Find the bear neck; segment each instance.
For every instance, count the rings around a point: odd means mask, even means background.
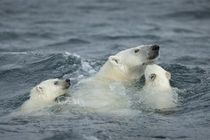
[[[57,97],[51,96],[47,96],[50,94],[45,94],[47,95],[41,95],[31,96],[29,100],[29,101],[39,104],[47,104],[54,103],[55,102],[55,98]]]
[[[145,87],[147,89],[153,89],[157,91],[167,91],[171,90],[171,86],[170,85],[169,80],[163,79],[156,79],[156,80],[152,82],[148,81],[150,82],[146,82]]]
[[[146,66],[147,65],[143,65],[139,66],[133,67],[128,70],[129,72],[130,78],[133,80],[137,80],[143,76]]]
[[[127,76],[126,72],[124,72],[118,68],[116,67],[111,66],[113,65],[107,64],[110,62],[106,62],[102,68],[100,70],[98,74],[99,76],[106,79],[114,82],[119,81],[132,81],[132,78],[129,76]]]
[[[51,101],[45,102],[41,100],[34,99],[30,99],[28,100],[22,105],[20,109],[21,111],[22,112],[27,114],[38,111],[45,107],[47,106],[45,105],[52,105],[54,102]]]

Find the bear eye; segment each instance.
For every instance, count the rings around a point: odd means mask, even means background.
[[[56,81],[55,80],[54,85],[57,85],[58,83],[58,81]]]
[[[137,53],[141,50],[138,49],[135,49],[134,52]]]
[[[156,76],[157,75],[153,73],[153,74],[150,75],[150,79],[153,80],[155,80]]]

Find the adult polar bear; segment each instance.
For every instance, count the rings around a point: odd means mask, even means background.
[[[87,110],[87,109],[95,111],[108,112],[114,111],[115,112],[129,107],[130,105],[129,100],[126,94],[126,88],[124,83],[131,82],[135,81],[135,80],[140,78],[144,73],[147,64],[151,64],[158,58],[159,54],[159,45],[143,45],[137,47],[128,49],[121,51],[115,55],[109,57],[105,64],[101,68],[97,74],[93,77],[81,81],[74,87],[76,87],[70,97],[67,101],[74,104],[77,104],[83,107]]]

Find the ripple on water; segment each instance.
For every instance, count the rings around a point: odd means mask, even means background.
[[[178,110],[181,109],[180,111],[184,114],[184,113],[191,112],[197,112],[195,111],[199,109],[203,110],[206,110],[206,108],[210,102],[209,99],[210,99],[210,95],[208,94],[210,81],[208,80],[204,80],[207,75],[208,75],[204,69],[199,67],[190,67],[177,64],[172,64],[168,65],[162,64],[167,70],[171,72],[172,76],[172,78],[171,82],[172,86],[176,87],[180,89],[181,89],[179,93],[180,106],[179,106]],[[208,108],[208,112],[210,111]]]

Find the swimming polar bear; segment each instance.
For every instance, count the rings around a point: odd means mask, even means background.
[[[159,45],[143,45],[137,47],[128,49],[121,51],[115,55],[109,57],[108,59],[95,76],[81,81],[74,87],[76,87],[72,93],[70,98],[69,98],[68,102],[81,106],[87,110],[90,110],[100,112],[114,112],[128,108],[129,108],[130,104],[128,96],[126,94],[126,88],[124,83],[132,82],[138,79],[142,76],[147,65],[152,63],[158,58],[159,54]]]
[[[128,49],[121,51],[115,55],[109,57],[105,64],[102,66],[96,77],[101,77],[99,78],[106,79],[112,81],[132,81],[138,79],[143,75],[146,65],[149,64],[153,63],[158,57],[159,55],[159,46],[157,45],[142,45],[137,47]]]
[[[55,99],[59,96],[60,96],[66,93],[69,89],[71,84],[69,79],[64,80],[54,79],[51,79],[44,81],[39,84],[32,89],[30,93],[30,99],[23,103],[23,104],[20,109],[22,113],[31,113],[31,112],[39,110],[47,105],[51,105],[51,104],[55,103]]]
[[[165,70],[161,67],[157,65],[153,64],[154,65],[148,65],[145,70],[145,74],[144,72],[146,82],[141,92],[141,101],[148,107],[154,109],[158,109],[171,108],[176,106],[177,104],[177,96],[178,96],[175,90],[171,87],[170,82],[171,74]]]

